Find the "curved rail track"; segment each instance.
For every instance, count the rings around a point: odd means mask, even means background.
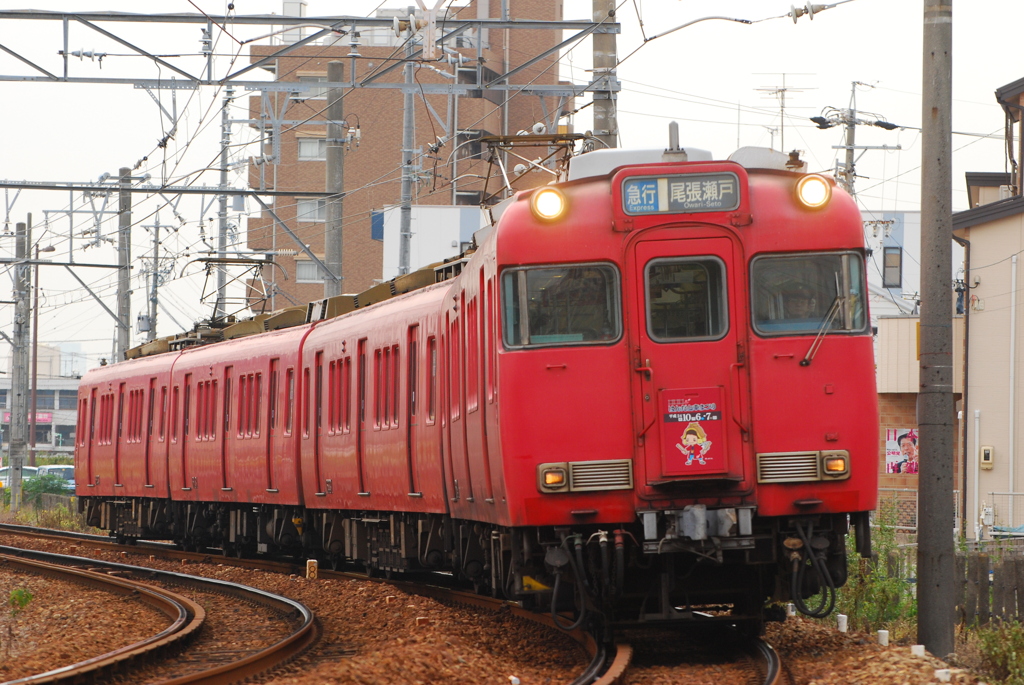
[[[270,670],[291,660],[314,644],[319,637],[319,629],[310,610],[294,600],[242,585],[166,571],[10,547],[0,547],[0,561],[25,571],[63,577],[73,582],[87,583],[94,587],[122,594],[138,593],[139,598],[168,615],[173,624],[165,631],[140,642],[92,659],[13,682],[29,684],[80,682],[84,678],[101,679],[153,655],[157,651],[180,646],[195,636],[205,620],[205,611],[197,604],[175,593],[148,585],[143,580],[156,580],[162,583],[231,596],[245,602],[261,605],[293,620],[297,627],[286,638],[268,647],[226,664],[217,664],[203,670],[169,679],[166,684],[197,683],[215,685],[233,682]]]
[[[356,579],[387,583],[413,594],[492,610],[505,609],[523,619],[550,627],[556,627],[549,615],[528,611],[513,603],[435,584],[402,580],[374,578],[360,573],[319,569],[319,574],[325,578]],[[580,628],[568,634],[591,655],[591,662],[582,674],[572,681],[572,685],[616,685],[626,682],[633,655],[631,644],[604,645],[588,632]],[[272,669],[276,665],[287,661],[313,644],[317,636],[310,634],[298,635],[302,631],[315,632],[311,612],[301,605],[281,597],[243,586],[234,586],[290,603],[294,607],[289,611],[304,612],[303,627],[285,642],[294,643],[290,653],[273,656],[279,644],[246,660],[246,672],[228,672],[229,666],[220,667],[223,673],[209,672],[209,680],[193,677],[168,682],[179,683],[192,682],[223,683]],[[257,559],[239,559],[210,553],[181,551],[171,544],[155,542],[142,542],[135,548],[141,553],[147,551],[165,558],[198,562],[214,560],[218,563],[284,573],[295,573],[299,568],[298,563]],[[109,550],[123,552],[127,548],[105,536],[72,533],[0,523],[0,530],[18,534],[79,542]],[[783,681],[781,663],[775,650],[762,640],[753,640],[747,649],[766,685],[780,685]],[[143,576],[155,577],[165,574],[177,583],[208,582],[230,587],[234,584],[136,566],[98,562],[94,559],[77,557],[77,561],[92,566],[108,566]],[[16,550],[26,556],[45,553]]]

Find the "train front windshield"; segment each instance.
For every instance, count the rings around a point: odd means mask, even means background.
[[[619,339],[621,332],[618,274],[615,268],[607,265],[590,264],[567,266],[532,267],[507,270],[503,276],[503,309],[505,344],[510,347],[607,343]]]
[[[753,320],[755,330],[763,336],[814,334],[826,329],[830,332],[864,332],[867,324],[865,308],[863,262],[862,257],[855,253],[830,254],[772,255],[755,258],[751,266],[751,285]]]

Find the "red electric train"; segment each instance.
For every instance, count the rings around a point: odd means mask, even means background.
[[[486,591],[560,614],[561,625],[600,616],[610,625],[713,617],[759,627],[770,601],[793,601],[808,615],[826,615],[847,575],[845,536],[853,525],[858,553],[870,554],[869,512],[876,507],[878,430],[872,339],[867,310],[864,235],[856,203],[829,179],[805,172],[795,156],[747,148],[720,162],[697,150],[649,153],[611,150],[577,155],[560,183],[519,193],[497,209],[494,225],[479,232],[471,255],[427,272],[432,283],[345,314],[245,337],[142,357],[91,370],[81,382],[76,452],[77,495],[90,523],[123,540],[170,539],[188,548],[215,547],[230,555],[283,554],[361,565],[370,572],[448,571]]]

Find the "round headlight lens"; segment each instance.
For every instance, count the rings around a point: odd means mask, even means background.
[[[536,217],[542,220],[547,221],[555,220],[562,216],[566,208],[566,198],[560,191],[554,188],[544,188],[535,193],[532,200],[532,210]]]
[[[810,208],[819,208],[824,206],[829,202],[832,192],[830,183],[824,177],[816,175],[811,175],[801,178],[797,185],[797,195],[801,203]]]

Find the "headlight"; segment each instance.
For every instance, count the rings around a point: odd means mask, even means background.
[[[531,208],[535,217],[543,221],[553,221],[559,219],[565,212],[567,205],[567,201],[565,197],[558,189],[550,188],[543,188],[535,192],[531,200]]]
[[[817,175],[811,175],[801,178],[797,184],[796,190],[799,201],[809,208],[816,209],[825,206],[830,200],[832,192],[831,185],[824,177]]]

